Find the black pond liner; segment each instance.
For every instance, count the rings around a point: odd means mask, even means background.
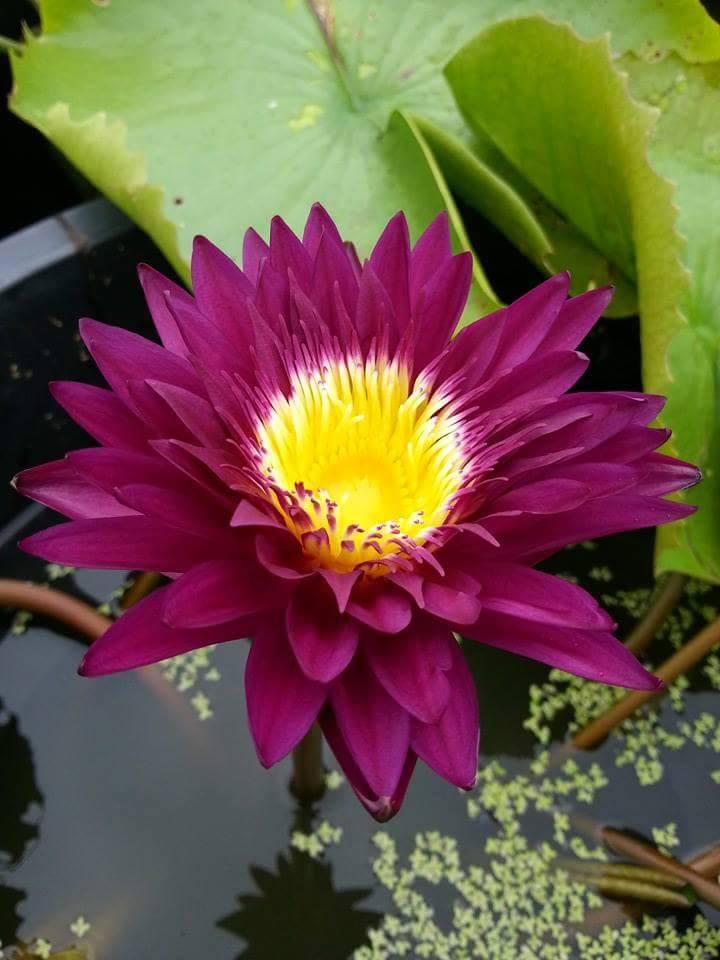
[[[378,828],[355,801],[347,785],[327,793],[314,812],[299,808],[287,792],[288,762],[265,772],[256,760],[247,729],[242,683],[246,643],[225,644],[210,654],[219,679],[200,668],[195,686],[181,694],[156,667],[90,682],[75,675],[84,646],[55,624],[33,619],[24,633],[12,632],[12,614],[0,611],[0,940],[45,936],[59,947],[75,939],[68,926],[80,913],[90,920],[94,955],[105,960],[140,957],[344,960],[391,907],[387,891],[375,882],[370,868],[371,838]],[[16,539],[57,519],[46,510],[21,500],[5,483],[18,469],[52,459],[89,442],[53,402],[47,391],[48,379],[100,380],[76,335],[77,317],[87,315],[150,335],[151,327],[135,277],[135,264],[142,260],[168,272],[167,265],[147,237],[102,199],[43,222],[0,242],[0,345],[3,376],[0,398],[5,441],[0,456],[0,575],[45,582],[49,576],[44,564],[17,551]],[[685,854],[716,839],[717,819],[708,808],[707,771],[694,768],[692,757],[678,757],[658,790],[640,789],[630,769],[612,770],[613,789],[604,791],[591,814],[600,820],[642,829],[677,820]],[[534,742],[521,723],[527,712],[528,686],[547,677],[546,667],[468,643],[465,647],[477,683],[483,721],[482,754],[523,770]],[[467,819],[465,796],[419,766],[401,814],[385,828],[405,854],[418,830],[437,830],[458,838],[463,864],[481,863],[489,821]],[[564,551],[550,565],[557,571],[570,571],[599,595],[610,588],[589,578],[590,568],[607,564],[614,572],[613,590],[650,584],[652,535],[642,533],[611,538],[592,551]],[[585,345],[595,364],[585,386],[630,389],[638,387],[637,327],[634,321],[603,322]],[[124,582],[123,572],[79,571],[57,580],[54,585],[98,604]],[[343,840],[319,863],[290,846],[292,830],[307,831],[323,817],[344,830]],[[198,691],[211,697],[212,717],[202,722],[191,700]],[[447,918],[451,904],[445,889],[431,892],[440,919]],[[506,251],[487,228],[483,240],[504,258]],[[607,745],[596,753],[601,763],[610,753]]]

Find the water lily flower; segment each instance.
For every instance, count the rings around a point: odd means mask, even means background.
[[[554,276],[512,304],[454,334],[471,284],[471,256],[451,251],[447,217],[440,215],[411,248],[405,217],[392,218],[364,265],[321,207],[314,206],[300,240],[279,217],[271,223],[269,245],[252,228],[245,235],[241,268],[203,237],[196,240],[192,260],[193,296],[147,266],[139,274],[162,346],[125,330],[83,319],[81,335],[110,390],[65,381],[52,384],[55,399],[100,445],[21,473],[17,489],[71,519],[22,541],[25,550],[45,560],[75,566],[162,571],[172,580],[122,616],[87,652],[79,671],[89,677],[139,667],[209,644],[251,637],[244,682],[250,728],[261,764],[274,765],[296,746],[316,720],[363,805],[378,819],[388,819],[399,807],[418,758],[450,783],[469,790],[476,779],[479,727],[475,687],[455,634],[529,657],[584,677],[642,690],[659,684],[613,635],[613,621],[584,590],[533,567],[566,544],[684,518],[692,508],[663,497],[696,481],[696,468],[656,452],[669,433],[651,426],[663,398],[631,392],[568,392],[589,364],[577,347],[612,298],[608,287],[568,299],[568,275]]]

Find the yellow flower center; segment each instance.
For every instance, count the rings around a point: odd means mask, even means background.
[[[303,546],[307,556],[319,566],[346,572],[363,562],[368,573],[382,574],[388,567],[376,561],[424,542],[431,530],[444,522],[462,481],[463,459],[456,418],[447,408],[447,398],[430,392],[419,379],[412,388],[407,370],[394,362],[345,360],[328,363],[323,369],[294,375],[289,396],[278,396],[268,417],[257,427],[257,438],[262,451],[261,471],[270,482],[269,496]]]

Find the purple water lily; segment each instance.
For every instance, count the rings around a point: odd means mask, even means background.
[[[474,786],[480,733],[475,688],[454,633],[603,682],[647,690],[659,685],[614,636],[611,618],[581,589],[532,566],[569,543],[684,518],[692,508],[662,498],[697,481],[696,468],[656,452],[669,432],[648,426],[663,405],[662,397],[627,392],[567,394],[589,362],[575,349],[607,306],[612,290],[599,288],[568,300],[568,275],[555,275],[516,302],[452,335],[467,299],[472,257],[452,254],[446,215],[439,215],[411,249],[405,217],[395,215],[363,265],[320,205],[312,208],[301,240],[277,217],[267,245],[252,229],[245,235],[242,269],[207,240],[197,238],[191,263],[194,297],[146,266],[139,274],[162,345],[91,320],[81,321],[82,337],[111,390],[66,381],[52,384],[53,396],[100,445],[21,473],[17,489],[71,519],[23,541],[24,549],[46,560],[80,566],[161,571],[172,579],[120,618],[88,651],[79,671],[90,677],[138,667],[210,644],[251,636],[245,683],[250,726],[260,761],[268,767],[289,754],[316,720],[363,805],[380,820],[397,812],[418,758],[458,788]]]

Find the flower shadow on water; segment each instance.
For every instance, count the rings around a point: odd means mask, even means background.
[[[4,772],[0,794],[0,943],[15,942],[21,919],[17,912],[18,905],[25,897],[25,892],[15,888],[7,882],[7,872],[20,862],[29,844],[36,840],[39,832],[37,824],[27,818],[33,807],[42,805],[43,799],[35,780],[35,772],[30,744],[20,731],[16,717],[5,710],[0,699],[0,755],[2,759]]]
[[[236,960],[268,960],[291,956],[299,960],[344,960],[366,940],[368,930],[379,924],[382,914],[357,908],[370,894],[370,888],[334,889],[332,864],[290,847],[288,851],[277,854],[274,872],[259,866],[251,866],[249,870],[259,892],[238,896],[238,909],[217,922],[219,927],[246,941],[246,945]],[[314,812],[311,807],[298,805],[291,830],[306,833],[311,830]]]

